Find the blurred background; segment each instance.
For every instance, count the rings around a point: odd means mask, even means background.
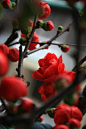
[[[24,59],[23,68],[23,74],[25,78],[25,81],[30,81],[29,92],[28,96],[34,100],[38,105],[39,106],[43,103],[41,99],[39,92],[38,94],[38,89],[44,82],[36,80],[33,78],[32,77],[32,73],[36,70],[37,70],[39,66],[38,65],[38,60],[45,57],[44,56],[49,52],[54,53],[57,55],[58,58],[61,54],[62,55],[64,64],[65,64],[65,69],[68,70],[72,70],[75,65],[75,61],[73,57],[70,55],[73,55],[76,50],[76,47],[70,47],[70,49],[68,53],[63,53],[58,46],[51,45],[49,48],[50,49],[41,50],[32,54],[27,57],[29,58]],[[51,7],[51,13],[49,17],[43,20],[43,21],[47,21],[50,20],[54,23],[55,29],[49,32],[47,32],[41,29],[37,29],[36,31],[39,37],[40,41],[46,41],[53,37],[56,34],[58,26],[60,25],[66,28],[67,25],[73,20],[72,16],[71,9],[67,4],[65,1],[61,0],[46,0],[46,1]],[[63,44],[67,43],[72,44],[76,44],[76,38],[77,32],[75,29],[75,24],[73,24],[69,32],[66,32],[55,40],[54,42]],[[11,33],[12,31],[12,26],[7,25],[6,27],[6,31],[5,31],[2,33],[0,33],[0,44],[4,43]],[[16,63],[9,62],[10,64],[9,70],[7,75],[16,75],[16,69],[18,66],[18,62]],[[51,124],[51,125],[54,124],[53,120],[51,119],[47,116],[45,117],[44,115],[44,122]],[[82,47],[81,50],[81,54],[80,59],[85,56],[86,47]],[[81,10],[83,5],[82,3],[77,3],[76,5],[79,11],[80,10]],[[82,36],[82,44],[85,44],[85,41],[86,33],[83,33]],[[19,39],[21,34],[22,33],[18,31],[18,33],[19,37],[15,40],[18,41]],[[16,45],[14,46],[17,48],[20,46]],[[85,84],[85,80],[82,84],[84,86]],[[13,42],[15,42],[14,40]]]

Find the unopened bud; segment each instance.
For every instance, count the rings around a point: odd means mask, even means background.
[[[27,44],[26,39],[27,38],[23,37],[22,38],[21,37],[19,41],[22,46],[25,46]]]
[[[32,27],[26,26],[28,27],[26,27],[22,29],[21,30],[22,33],[28,36],[31,32],[32,31]]]
[[[36,28],[42,28],[44,22],[42,20],[38,20],[36,24]]]
[[[62,32],[63,28],[62,26],[58,26],[58,31],[59,33]]]
[[[12,22],[13,28],[14,30],[18,30],[19,28],[19,23],[17,19],[13,19]]]
[[[64,52],[69,52],[67,51],[71,48],[69,46],[64,44],[65,45],[61,45],[61,50]]]
[[[46,112],[52,119],[54,116],[54,112],[55,108],[52,108],[46,111]]]

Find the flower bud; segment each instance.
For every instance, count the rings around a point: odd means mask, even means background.
[[[54,29],[54,25],[52,21],[48,21],[47,24],[49,31],[52,31],[50,30]]]
[[[16,3],[14,2],[12,2],[12,7],[13,9],[16,5]]]
[[[9,54],[9,48],[4,44],[0,44],[0,49],[5,53],[3,54],[7,54],[5,55]]]
[[[1,82],[0,87],[0,96],[4,98],[9,101],[13,101],[19,99],[21,97],[25,96],[27,93],[27,87],[24,82],[25,81],[21,81],[23,80],[18,77],[12,76],[6,76],[8,77],[4,77]]]
[[[42,20],[38,20],[36,24],[36,28],[42,28],[44,22]]]
[[[64,52],[69,52],[67,51],[71,48],[69,46],[64,44],[65,45],[61,45],[61,50]]]
[[[13,28],[14,30],[18,30],[19,28],[19,23],[17,19],[13,19],[12,22]]]
[[[50,30],[54,29],[54,25],[52,21],[46,21],[48,22],[44,22],[42,28],[46,31],[52,31]]]
[[[63,27],[62,26],[58,26],[58,32],[61,33],[63,29]]]
[[[38,122],[42,122],[43,120],[43,116],[40,116],[39,120],[38,118]]]
[[[79,95],[76,93],[71,93],[73,94],[68,94],[68,96],[65,96],[64,100],[65,104],[66,102],[67,104],[72,106],[73,105],[77,105],[79,101]]]
[[[26,27],[22,29],[21,30],[22,33],[28,36],[31,32],[32,31],[32,27],[26,26],[28,27]]]
[[[51,9],[49,5],[45,2],[40,1],[39,3],[41,10],[38,16],[38,18],[42,19],[46,18],[50,15],[51,11]]]
[[[55,108],[52,108],[46,111],[46,112],[52,119],[54,116],[54,112]]]
[[[8,9],[11,3],[10,0],[2,0],[2,3],[1,3],[4,8],[7,9]]]
[[[19,41],[22,46],[25,46],[27,43],[27,39],[25,37],[21,37]]]
[[[15,62],[17,62],[19,59],[19,50],[16,48],[11,48],[9,51],[8,57],[10,61]]]

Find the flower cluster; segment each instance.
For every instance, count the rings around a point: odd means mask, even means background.
[[[54,117],[55,125],[56,123],[55,129],[59,129],[64,128],[65,129],[69,129],[70,127],[79,128],[81,125],[80,121],[82,120],[82,113],[78,107],[66,105],[67,104],[60,104],[54,111]]]
[[[40,80],[46,82],[46,83],[41,86],[40,87],[38,91],[40,94],[41,92],[41,97],[43,101],[45,101],[51,97],[52,95],[57,94],[57,90],[60,88],[64,87],[72,83],[76,75],[76,73],[72,71],[65,70],[65,66],[63,62],[62,61],[62,57],[61,55],[58,59],[55,54],[48,53],[44,58],[39,60],[38,62],[40,67],[39,68],[39,69],[32,73],[34,74],[32,74],[33,78],[34,78],[38,80]],[[60,83],[60,87],[59,85]]]

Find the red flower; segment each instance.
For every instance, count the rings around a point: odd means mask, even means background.
[[[7,55],[9,52],[9,48],[4,44],[0,44],[0,48],[4,53],[5,54]]]
[[[66,125],[62,124],[61,125],[57,125],[53,128],[56,129],[68,129],[70,128]]]
[[[39,4],[41,8],[41,11],[38,17],[41,19],[47,18],[50,14],[51,13],[51,9],[49,5],[45,2],[40,1]]]
[[[44,58],[39,60],[38,62],[40,67],[37,71],[33,72],[32,76],[36,79],[39,80],[41,80],[45,82],[52,82],[56,81],[56,76],[60,75],[59,74],[59,73],[63,73],[64,71],[64,67],[65,67],[63,63],[62,62],[62,57],[61,55],[58,59],[55,54],[48,53]]]
[[[70,117],[70,115],[68,111],[68,110],[65,109],[67,108],[63,108],[56,110],[56,111],[54,115],[54,120],[57,125],[60,124],[64,124],[66,121],[67,123]]]
[[[31,43],[34,42],[39,42],[39,38],[36,32],[34,32],[31,42],[29,46],[28,50],[31,50],[36,49],[36,45],[38,44],[35,43]]]
[[[68,52],[70,48],[69,46],[64,44],[65,45],[61,45],[61,50],[64,52]]]
[[[15,62],[17,62],[19,59],[19,50],[16,48],[11,48],[9,51],[8,57],[10,61]]]
[[[70,118],[69,121],[70,126],[72,127],[79,128],[81,125],[80,121],[76,119],[72,118]]]
[[[63,103],[61,104],[54,110],[54,115],[57,111],[57,110],[61,109],[65,109],[70,115],[71,117],[71,107],[68,105]]]
[[[54,30],[54,25],[52,21],[48,21],[47,24],[47,26],[50,32],[53,28]]]
[[[0,75],[1,77],[5,75],[6,74],[8,70],[8,65],[9,67],[8,62],[7,56],[3,53],[4,52],[0,50]]]
[[[46,83],[42,85],[38,90],[39,93],[41,93],[41,97],[43,101],[47,101],[51,96],[57,93],[55,89],[55,87],[54,83]]]
[[[80,121],[82,120],[82,113],[78,107],[72,106],[71,109],[71,118],[74,118]]]
[[[27,93],[27,86],[26,85],[20,78],[12,76],[8,76],[8,77],[3,78],[0,85],[0,96],[4,98],[9,101],[12,101],[20,98],[21,97],[25,96]]]
[[[32,112],[32,111],[35,106],[35,105],[32,100],[28,98],[24,98],[23,100],[22,98],[21,105],[20,106],[23,111],[26,112],[30,112],[28,113]]]
[[[10,0],[2,0],[2,6],[5,8],[7,8],[10,4],[11,3]]]

